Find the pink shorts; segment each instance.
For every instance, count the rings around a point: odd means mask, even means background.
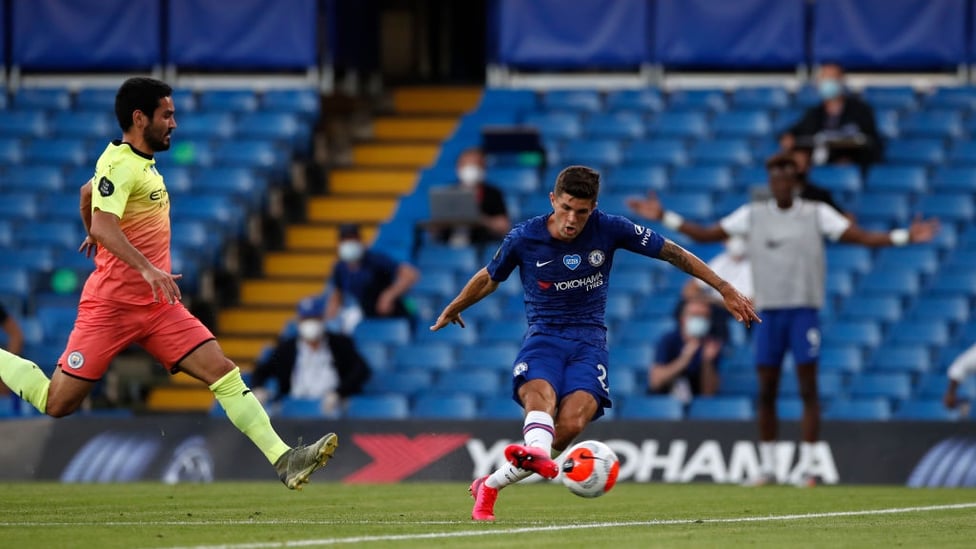
[[[178,364],[201,345],[215,338],[211,332],[180,303],[172,305],[164,303],[154,303],[146,305],[133,305],[97,299],[85,299],[80,303],[77,318],[65,349],[58,362],[63,372],[73,377],[95,382],[102,378],[116,355],[133,343],[141,346],[171,371],[175,371]]]

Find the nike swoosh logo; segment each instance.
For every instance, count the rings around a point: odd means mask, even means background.
[[[543,262],[537,261],[536,262],[536,267],[539,268],[549,264],[550,263],[551,263],[555,260],[551,260]]]

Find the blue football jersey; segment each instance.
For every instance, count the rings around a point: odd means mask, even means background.
[[[566,242],[553,238],[546,227],[550,214],[531,218],[511,230],[486,268],[492,280],[502,283],[518,266],[524,291],[529,334],[542,333],[586,341],[605,346],[605,312],[611,268],[615,251],[620,248],[657,259],[664,244],[664,238],[647,228],[620,216],[606,214],[598,209],[591,214],[584,228],[574,240]]]

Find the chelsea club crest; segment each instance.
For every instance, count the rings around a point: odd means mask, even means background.
[[[597,249],[590,252],[588,256],[588,261],[591,266],[596,267],[600,267],[604,263],[605,259],[605,255],[603,251]]]

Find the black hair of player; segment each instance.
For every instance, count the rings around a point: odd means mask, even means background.
[[[128,79],[120,86],[115,99],[115,113],[120,127],[124,132],[129,130],[133,124],[133,112],[137,110],[143,112],[151,121],[161,99],[172,95],[172,87],[159,80],[147,77],[134,77]]]
[[[563,169],[557,176],[554,188],[553,193],[557,197],[563,194],[567,194],[575,198],[580,199],[596,200],[599,193],[600,183],[600,175],[597,171],[585,166],[570,166]]]

